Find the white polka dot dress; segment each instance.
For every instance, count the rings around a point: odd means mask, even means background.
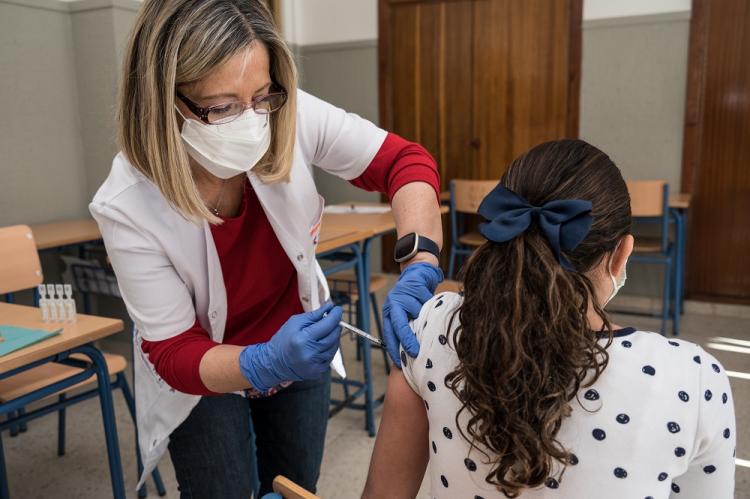
[[[583,388],[572,404],[573,414],[562,423],[558,439],[573,455],[568,467],[556,469],[543,486],[521,493],[522,498],[560,498],[657,499],[661,498],[732,499],[734,487],[735,421],[732,397],[727,376],[717,360],[698,346],[682,340],[669,340],[655,333],[624,329],[618,331],[609,349],[609,366],[593,386]],[[432,496],[438,498],[490,499],[504,496],[484,481],[491,466],[479,450],[471,450],[456,426],[456,416],[461,404],[445,384],[445,377],[459,364],[448,327],[452,315],[461,303],[461,295],[443,292],[425,304],[419,317],[412,324],[420,344],[420,355],[415,359],[402,354],[403,372],[411,388],[423,399],[429,422],[430,479]],[[465,427],[467,417],[463,413],[458,423]]]

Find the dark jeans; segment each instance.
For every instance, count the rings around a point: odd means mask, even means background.
[[[276,475],[283,475],[310,491],[315,491],[322,459],[328,416],[330,393],[330,376],[326,375],[322,380],[297,382],[269,397],[249,400],[234,394],[212,397],[203,397],[188,417],[170,436],[169,451],[176,473],[181,499],[247,499],[251,496],[256,468],[260,483],[260,496],[272,490],[272,482]],[[254,428],[255,445],[251,442]]]

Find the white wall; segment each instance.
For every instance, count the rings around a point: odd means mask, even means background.
[[[377,38],[377,0],[282,0],[282,27],[284,35],[289,43],[302,46],[344,42],[362,40],[371,40]]]
[[[658,14],[672,12],[682,12],[691,10],[691,0],[584,0],[583,13],[583,19],[586,20]]]

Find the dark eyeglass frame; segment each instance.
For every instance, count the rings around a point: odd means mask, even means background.
[[[283,100],[280,106],[266,113],[259,113],[257,114],[269,115],[281,109],[287,103],[288,95],[286,89],[279,84],[273,83],[271,89],[276,91],[269,92],[268,94],[252,98],[251,102],[247,103],[243,102],[244,108],[237,116],[243,113],[250,107],[257,113],[256,106],[271,97],[279,96],[283,96]],[[208,121],[208,116],[213,110],[228,105],[225,103],[207,107],[202,107],[189,99],[182,93],[175,89],[175,94],[188,108],[195,115],[203,122],[210,125],[215,124]]]

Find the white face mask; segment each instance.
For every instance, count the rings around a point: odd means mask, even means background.
[[[610,259],[608,268],[610,277],[613,285],[613,289],[611,294],[605,303],[605,306],[616,296],[619,291],[625,284],[627,278],[626,263],[623,267],[621,274],[616,278],[612,273],[611,268],[611,264],[612,260]]]
[[[270,145],[271,135],[268,115],[261,115],[249,109],[232,122],[224,124],[210,125],[194,119],[186,118],[177,110],[184,119],[181,132],[181,136],[190,156],[209,172],[218,178],[227,179],[251,170],[267,152]]]

